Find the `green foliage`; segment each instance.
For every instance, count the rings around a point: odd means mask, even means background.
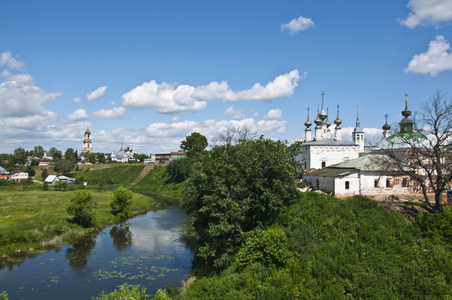
[[[119,286],[119,289],[115,289],[112,293],[107,294],[103,291],[99,296],[92,299],[99,300],[141,300],[150,299],[150,295],[146,295],[146,289],[139,286],[141,285],[129,285],[126,283]],[[167,299],[165,298],[153,298],[156,299]]]
[[[106,185],[119,185],[127,186],[131,184],[138,176],[144,167],[145,166],[139,165],[119,165],[114,167],[96,170],[87,171],[78,173],[74,175],[78,182],[88,182],[88,184],[93,185],[101,184],[105,186]]]
[[[246,239],[246,243],[241,247],[236,256],[236,260],[239,266],[242,267],[258,262],[262,263],[266,266],[282,266],[290,256],[288,241],[286,234],[282,228],[270,228],[266,230],[260,229],[251,231],[245,234]]]
[[[62,157],[62,152],[56,148],[54,147],[52,147],[52,149],[51,147],[47,153],[47,155],[53,157],[55,159],[61,159]]]
[[[208,142],[206,137],[197,132],[192,133],[186,137],[186,139],[181,142],[180,148],[186,151],[188,151],[188,155],[189,157],[193,157],[203,152],[202,151],[208,146]]]
[[[49,186],[47,182],[44,182],[43,185],[43,190],[49,190]]]
[[[121,219],[125,219],[129,217],[130,215],[130,208],[132,204],[133,194],[132,192],[123,187],[119,187],[114,193],[113,200],[110,205],[112,209],[113,214],[121,218]]]
[[[35,176],[35,172],[36,173],[33,167],[29,165],[29,167],[28,165],[25,169],[25,173],[26,171],[29,175],[30,176]]]
[[[48,176],[48,172],[46,168],[43,168],[41,173],[41,177],[45,180]]]
[[[92,227],[96,225],[96,220],[93,208],[96,204],[93,199],[90,193],[86,191],[78,190],[80,191],[76,191],[75,195],[71,198],[71,202],[67,209],[68,213],[74,216],[73,219],[74,222],[81,225],[85,227]]]
[[[169,164],[159,164],[155,165],[153,169],[133,187],[134,190],[140,190],[146,192],[152,192],[174,196],[180,197],[186,181],[178,182],[175,178],[174,181],[171,177],[174,171],[168,172],[167,173],[167,169],[173,162]],[[177,170],[180,171],[178,164]]]
[[[370,199],[361,196],[341,201],[331,196],[313,193],[303,193],[301,197],[295,201],[276,218],[276,222],[268,228],[263,227],[246,234],[247,240],[234,257],[237,263],[219,273],[198,279],[189,286],[182,299],[347,299],[451,299],[452,289],[452,256],[450,240],[446,245],[444,236],[440,238],[442,232],[448,235],[446,225],[449,216],[429,215],[433,218],[441,218],[440,225],[431,226],[442,230],[423,229],[431,219],[423,216],[419,224],[412,224],[402,216],[392,211],[388,211]],[[433,231],[434,235],[428,237],[423,233]],[[282,255],[276,255],[280,250]]]
[[[69,183],[60,181],[58,182],[54,185],[54,189],[60,191],[66,191],[68,188],[68,184]]]
[[[419,214],[414,223],[422,232],[425,237],[431,238],[435,240],[440,243],[444,243],[452,247],[452,211],[451,207],[444,207],[441,213],[427,213],[423,212]]]
[[[295,169],[291,163],[292,158],[286,145],[279,141],[261,138],[256,140],[245,141],[236,145],[227,145],[214,147],[211,151],[200,157],[199,162],[194,165],[193,172],[186,183],[183,198],[183,207],[192,217],[191,223],[193,234],[197,240],[196,255],[204,260],[212,261],[215,267],[224,267],[230,263],[237,247],[244,242],[244,233],[262,225],[269,224],[278,213],[284,210],[287,203],[298,195],[293,177]]]
[[[54,167],[54,171],[61,173],[65,175],[69,174],[74,168],[74,164],[71,160],[65,159],[60,159],[56,161]]]
[[[8,299],[8,294],[6,292],[2,292],[1,294],[0,292],[0,300],[8,300],[9,298]]]
[[[91,164],[95,164],[96,162],[96,154],[94,153],[90,153],[89,155],[88,153],[87,159]]]
[[[169,163],[165,171],[167,176],[168,177],[167,182],[171,182],[180,183],[186,180],[190,176],[192,167],[195,161],[191,158],[187,157],[188,158],[183,158],[174,160]]]

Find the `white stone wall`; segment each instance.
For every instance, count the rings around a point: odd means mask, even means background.
[[[341,146],[325,146],[307,145],[302,148],[303,153],[299,157],[299,161],[301,158],[302,165],[307,169],[315,168],[316,169],[322,169],[322,162],[325,162],[325,166],[327,166],[343,162],[352,159],[359,158],[359,145]]]

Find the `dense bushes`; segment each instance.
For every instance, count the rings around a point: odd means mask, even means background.
[[[70,205],[68,206],[67,211],[69,214],[73,215],[73,222],[81,225],[84,227],[92,227],[96,225],[96,219],[94,213],[94,207],[96,204],[92,197],[90,193],[86,191],[78,190],[71,199]]]
[[[197,241],[195,255],[215,267],[223,267],[231,263],[238,246],[245,242],[246,233],[259,226],[270,224],[278,213],[284,210],[287,203],[296,197],[297,192],[293,178],[295,171],[292,157],[287,146],[283,142],[261,138],[256,140],[245,141],[235,145],[218,146],[200,157],[198,162],[192,167],[192,173],[186,183],[183,198],[183,207],[191,216],[191,231]]]
[[[112,213],[117,216],[121,219],[127,219],[130,215],[130,208],[132,204],[133,194],[132,192],[128,190],[123,187],[119,187],[114,193],[113,200],[110,204],[110,205],[112,209]]]
[[[372,200],[362,197],[340,200],[330,196],[312,193],[305,193],[284,212],[279,215],[276,221],[271,227],[258,229],[248,234],[248,239],[235,256],[236,263],[219,274],[209,277],[201,277],[190,286],[182,299],[311,299],[449,299],[452,292],[452,255],[450,243],[439,242],[437,237],[431,238],[425,235],[418,225],[413,225],[402,216],[392,211],[387,211]],[[448,223],[443,219],[440,223]]]

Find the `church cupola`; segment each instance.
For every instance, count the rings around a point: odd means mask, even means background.
[[[364,152],[364,133],[360,126],[359,117],[359,106],[357,106],[357,115],[356,126],[352,134],[354,144],[360,145],[359,146],[359,152]]]
[[[341,129],[340,125],[342,122],[339,117],[339,104],[337,107],[337,117],[335,121],[334,122],[336,126],[335,129],[335,138],[333,138],[337,141],[341,141],[342,140],[341,133]]]
[[[92,142],[90,138],[91,132],[89,131],[89,127],[88,125],[84,135],[85,139],[84,137],[83,145],[82,154],[86,155],[87,154],[93,153],[92,146]]]
[[[390,136],[391,135],[390,132],[391,126],[387,123],[387,119],[388,115],[386,113],[385,118],[385,123],[382,127],[383,131],[383,138],[386,138]]]
[[[413,131],[413,124],[414,122],[408,117],[411,115],[411,111],[409,110],[408,109],[407,102],[407,98],[408,94],[405,94],[406,99],[405,100],[406,103],[404,112],[403,110],[402,113],[402,114],[404,117],[400,123],[400,132],[403,133],[412,133]]]
[[[310,142],[312,139],[312,133],[310,127],[312,124],[310,120],[309,119],[309,109],[308,107],[307,114],[307,121],[303,124],[306,126],[305,133],[305,142]]]
[[[319,114],[319,110],[317,110],[317,117],[314,121],[315,125],[316,123],[315,134],[315,140],[322,140],[322,129],[321,131],[322,120],[320,118]]]

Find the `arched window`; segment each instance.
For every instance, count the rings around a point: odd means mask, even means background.
[[[322,161],[322,165],[321,163],[322,168],[326,167],[326,162],[324,161]]]

